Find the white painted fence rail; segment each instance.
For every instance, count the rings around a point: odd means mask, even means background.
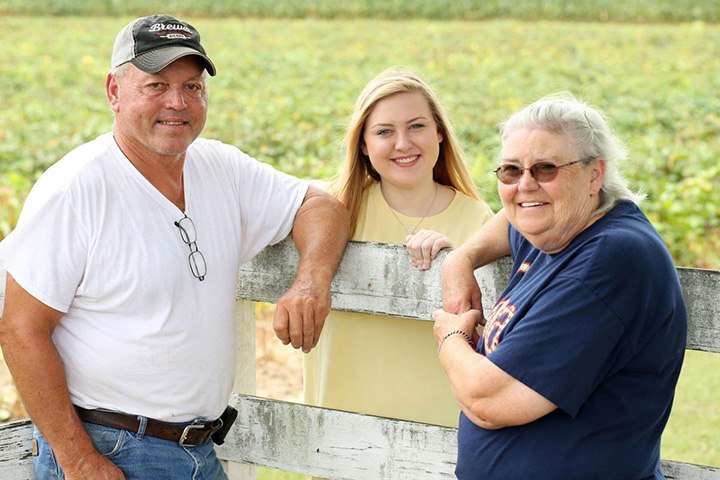
[[[297,266],[298,255],[291,240],[287,240],[264,251],[240,270],[237,293],[238,374],[232,401],[239,410],[238,420],[218,454],[227,461],[232,480],[255,479],[254,466],[262,466],[333,479],[374,480],[415,480],[453,478],[457,444],[455,429],[325,409],[255,397],[254,302],[275,302],[291,283]],[[410,266],[404,248],[396,245],[350,242],[332,286],[333,309],[374,313],[427,321],[431,320],[433,311],[441,306],[440,265],[446,253],[442,252],[429,271],[421,272]],[[720,271],[678,268],[688,311],[688,348],[720,354]],[[30,443],[31,425],[29,420],[0,425],[0,480],[28,480],[32,478]],[[475,272],[484,296],[483,302],[487,314],[508,280],[511,262],[506,258]],[[720,480],[720,468],[667,461],[663,461],[662,468],[667,478],[689,480]],[[2,308],[3,277],[0,281],[0,312]]]

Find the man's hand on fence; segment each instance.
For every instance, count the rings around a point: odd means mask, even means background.
[[[316,282],[296,280],[278,302],[273,322],[273,328],[277,336],[285,345],[290,344],[296,349],[301,348],[305,354],[316,346],[331,304],[329,285],[322,287]]]
[[[349,216],[346,208],[337,200],[325,192],[311,185],[295,218],[292,233],[300,258],[296,277],[294,282],[278,302],[272,327],[279,339],[297,349],[301,348],[307,354],[317,343],[331,305],[330,286],[349,238]]]

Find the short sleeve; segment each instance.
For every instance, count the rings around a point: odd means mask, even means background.
[[[587,399],[601,382],[620,365],[627,354],[623,324],[596,294],[579,280],[572,278],[557,278],[553,283],[537,296],[528,311],[524,313],[522,318],[510,331],[506,332],[503,339],[487,358],[504,371],[552,402],[567,413],[574,417]]]
[[[250,259],[266,246],[277,243],[289,235],[292,229],[295,217],[303,201],[309,187],[307,182],[279,171],[246,155],[241,153],[241,163],[238,173],[239,206],[241,211],[242,233],[241,244],[251,247],[242,253],[243,261]]]
[[[85,229],[75,212],[68,192],[51,195],[41,208],[23,222],[0,243],[0,263],[6,271],[10,273],[16,282],[31,295],[48,306],[64,313],[68,311],[78,286],[82,280],[89,242]]]
[[[528,251],[532,248],[528,243],[512,225],[508,221],[508,236],[511,252],[513,259],[520,257],[524,251]]]

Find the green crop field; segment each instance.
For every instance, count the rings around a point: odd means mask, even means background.
[[[461,0],[236,0],[54,0],[50,2],[43,0],[2,0],[0,4],[0,14],[86,15],[103,16],[132,15],[138,16],[153,12],[173,12],[179,15],[198,15],[214,17],[329,18],[335,19],[362,18],[406,19],[411,18],[423,18],[435,20],[482,20],[504,18],[531,20],[597,21],[606,22],[688,22],[693,21],[720,22],[720,0]]]
[[[632,184],[649,194],[643,208],[663,236],[677,264],[720,269],[720,54],[720,26],[696,20],[716,21],[720,7],[715,0],[655,3],[657,12],[637,17],[619,17],[650,2],[587,2],[585,13],[572,16],[574,2],[518,2],[524,4],[565,5],[567,11],[554,17],[547,11],[532,16],[518,6],[518,15],[535,21],[508,20],[471,21],[467,19],[505,17],[510,13],[441,21],[444,15],[387,13],[396,2],[347,2],[344,14],[308,14],[319,18],[219,18],[184,16],[199,28],[210,55],[218,67],[218,76],[210,79],[210,112],[204,135],[230,143],[288,173],[307,178],[330,178],[341,159],[340,139],[355,98],[364,84],[378,72],[393,65],[409,66],[435,86],[461,138],[480,192],[496,210],[500,206],[491,169],[498,152],[497,124],[519,108],[545,94],[565,89],[607,112],[632,154],[624,169]],[[75,146],[111,129],[112,117],[105,98],[104,86],[114,34],[148,2],[48,2],[0,0],[0,79],[0,239],[13,228],[25,195],[40,172]],[[675,408],[663,444],[663,457],[720,466],[720,385],[717,355],[690,352],[682,377]],[[374,19],[351,18],[352,4],[378,7],[386,9]],[[208,2],[206,13],[224,16],[221,7],[231,2]],[[46,14],[71,13],[101,15],[109,11],[121,16],[40,16],[38,10]],[[162,11],[181,11],[188,3],[168,1]],[[257,16],[294,17],[302,14],[256,11]],[[556,21],[542,18],[600,19],[604,22]],[[303,2],[320,11],[332,2]],[[297,477],[266,471],[264,479]],[[266,2],[288,10],[293,2]],[[263,1],[236,2],[260,9]],[[617,5],[615,10],[602,14],[607,5]],[[435,2],[417,1],[417,9]],[[105,10],[91,11],[99,3]]]
[[[399,64],[410,66],[435,85],[465,145],[479,189],[496,210],[500,206],[491,169],[498,150],[497,123],[533,99],[558,90],[568,90],[602,109],[614,120],[632,155],[625,169],[633,184],[649,194],[644,209],[668,244],[678,265],[718,268],[720,247],[720,105],[720,26],[708,24],[615,24],[499,21],[483,22],[390,21],[380,20],[257,20],[193,18],[220,73],[211,80],[211,108],[205,135],[234,144],[285,171],[305,177],[327,178],[336,170],[341,154],[338,144],[357,93],[367,81],[384,68]],[[103,88],[113,36],[130,18],[0,17],[0,42],[7,47],[0,50],[0,179],[0,238],[12,228],[22,197],[37,174],[73,147],[110,129],[112,119]]]

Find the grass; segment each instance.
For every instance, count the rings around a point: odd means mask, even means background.
[[[483,195],[495,209],[500,206],[490,168],[498,151],[497,123],[527,103],[552,91],[568,90],[598,106],[610,116],[633,154],[625,169],[632,183],[649,193],[643,208],[664,237],[677,264],[720,269],[720,163],[720,98],[712,92],[720,92],[720,26],[701,22],[670,25],[498,20],[485,22],[413,20],[221,19],[191,16],[220,74],[210,80],[210,113],[204,136],[229,142],[289,173],[309,178],[328,178],[336,169],[341,154],[338,145],[355,97],[366,82],[382,69],[399,64],[407,65],[435,85],[466,148],[472,173]],[[0,238],[13,227],[23,197],[38,174],[72,148],[111,129],[112,118],[103,89],[114,34],[132,18],[128,12],[117,18],[0,16],[0,44],[13,47],[0,49],[0,196]],[[676,404],[663,446],[663,457],[719,466],[720,422],[716,398],[720,397],[717,374],[720,361],[710,355],[690,352],[682,377]],[[0,0],[0,13],[21,5],[33,5],[33,1]],[[95,2],[106,6],[141,5],[137,2]],[[47,14],[68,1],[43,4]],[[717,5],[706,1],[696,5]]]
[[[720,467],[720,404],[720,377],[717,373],[720,369],[720,354],[694,351],[687,351],[678,386],[671,416],[663,436],[661,451],[661,458]]]

